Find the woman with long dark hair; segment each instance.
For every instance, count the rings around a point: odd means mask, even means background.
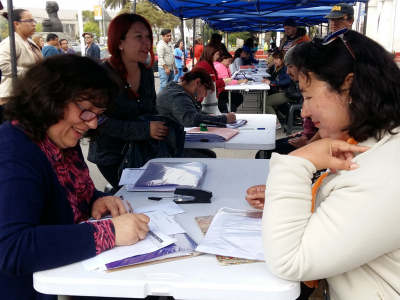
[[[118,76],[122,92],[115,100],[115,109],[101,130],[98,139],[90,144],[88,160],[96,164],[103,175],[113,187],[113,192],[118,191],[118,170],[125,156],[124,150],[131,140],[146,140],[150,138],[161,140],[168,134],[168,128],[164,126],[162,122],[151,122],[143,121],[140,117],[145,114],[157,114],[156,105],[156,96],[152,66],[154,61],[152,29],[147,20],[138,14],[121,14],[111,21],[108,31],[108,50],[111,55],[110,59],[104,63],[105,67],[112,71]],[[149,53],[152,61],[148,67],[145,62]]]
[[[326,278],[329,287],[321,289],[326,291],[332,300],[363,299],[400,299],[400,229],[399,222],[400,208],[399,161],[400,137],[400,70],[382,46],[365,36],[345,28],[328,36],[325,40],[317,38],[310,42],[298,44],[293,53],[294,64],[300,71],[299,84],[304,97],[302,117],[309,117],[319,129],[322,139],[292,152],[288,155],[272,154],[266,189],[262,230],[265,256],[269,270],[275,275],[288,280],[304,281],[308,286],[315,286],[317,280]],[[316,170],[329,169],[315,183],[311,189],[311,179]]]

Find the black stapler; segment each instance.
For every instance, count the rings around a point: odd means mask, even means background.
[[[207,120],[201,120],[200,123],[207,124],[207,125],[211,125],[222,128],[226,128],[226,124],[218,122]]]
[[[179,198],[173,201],[178,204],[202,203],[211,203],[212,192],[205,190],[193,188],[177,188],[174,193],[175,194],[184,197],[177,197]],[[192,199],[185,199],[185,196],[190,196],[194,198]]]

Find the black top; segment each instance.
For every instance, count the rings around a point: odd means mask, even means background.
[[[121,162],[124,158],[122,151],[126,143],[133,140],[144,140],[150,138],[150,122],[142,121],[139,117],[145,114],[157,114],[156,105],[156,94],[154,82],[154,75],[151,68],[146,68],[144,64],[139,63],[141,73],[140,86],[138,91],[139,97],[134,99],[130,98],[126,89],[115,99],[115,110],[106,122],[99,129],[99,136],[95,142],[91,143],[89,149],[88,160],[93,163],[103,165],[109,165]],[[104,67],[114,70],[108,62],[104,62]],[[121,78],[121,85],[125,86],[126,84]]]

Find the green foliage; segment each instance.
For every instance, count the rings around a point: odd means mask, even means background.
[[[237,38],[245,40],[250,37],[248,32],[237,32],[235,33],[229,33],[228,36],[228,41],[230,45],[236,45],[236,40]]]
[[[114,9],[122,7],[123,8],[129,3],[128,0],[104,0],[104,3],[103,1],[105,8],[107,8]]]
[[[87,21],[94,21],[94,11],[87,10],[83,10],[85,11],[82,11],[82,18],[84,22]],[[78,20],[78,16],[76,13],[76,17]]]
[[[36,25],[35,32],[42,32],[43,28],[41,23],[37,23]]]
[[[100,29],[97,23],[93,21],[89,21],[84,24],[84,29],[83,27],[84,32],[90,32],[95,35],[96,35],[97,39],[100,37]]]
[[[8,23],[7,19],[1,17],[0,20],[0,32],[1,40],[2,40],[9,36],[9,30]]]

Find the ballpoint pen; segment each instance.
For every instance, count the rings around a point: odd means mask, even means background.
[[[118,197],[121,199],[121,200],[126,210],[130,213],[132,213],[132,212],[127,201],[126,201],[122,195]]]

